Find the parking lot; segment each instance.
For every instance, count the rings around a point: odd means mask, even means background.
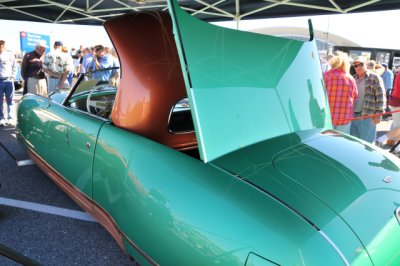
[[[113,238],[88,214],[83,211],[38,168],[30,162],[26,152],[19,145],[16,138],[14,126],[0,127],[0,232],[0,243],[28,257],[42,265],[136,265],[133,261],[121,250]],[[0,257],[0,265],[20,265],[4,257]]]

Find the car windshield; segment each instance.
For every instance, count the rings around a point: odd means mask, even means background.
[[[66,106],[106,119],[110,119],[110,116],[119,83],[119,67],[113,67],[97,70],[82,74],[64,102]]]
[[[117,88],[119,84],[119,67],[112,67],[108,68],[102,69],[88,72],[81,75],[77,81],[76,85],[74,86],[73,91],[70,97],[71,99],[79,95],[82,95],[90,92],[90,90],[97,86],[103,88],[103,89],[111,87]],[[99,86],[101,85],[110,85],[108,86]]]

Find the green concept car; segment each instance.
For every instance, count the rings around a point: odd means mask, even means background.
[[[398,158],[366,142],[333,130],[315,41],[301,41],[243,32],[214,26],[192,17],[180,8],[175,0],[170,0],[168,12],[139,12],[112,19],[104,25],[118,52],[121,69],[96,70],[81,77],[69,92],[59,91],[47,97],[30,94],[24,96],[18,107],[17,136],[37,165],[82,207],[93,215],[112,235],[123,250],[142,265],[353,265],[400,265],[400,162]],[[120,72],[121,80],[103,81],[98,71],[109,71],[111,79],[113,73]]]

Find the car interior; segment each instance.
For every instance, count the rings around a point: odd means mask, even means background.
[[[82,112],[88,113],[100,118],[112,121],[112,114],[118,89],[118,83],[111,79],[107,82],[101,81],[97,79],[92,79],[90,74],[84,74],[77,85],[72,94],[65,103],[65,105],[71,108],[77,109]],[[194,135],[194,126],[188,98],[186,97],[175,103],[170,109],[166,123],[167,127],[165,128],[170,136],[180,136],[185,134]],[[181,147],[177,149],[195,158],[200,158],[196,143],[191,142],[187,143],[180,143]]]

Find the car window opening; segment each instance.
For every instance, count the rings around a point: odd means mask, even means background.
[[[109,80],[105,80],[93,78],[93,75],[85,74],[83,78],[74,91],[74,92],[68,100],[66,105],[72,108],[106,119],[110,119],[112,110],[114,103],[116,95],[118,83],[115,79],[111,78]]]

